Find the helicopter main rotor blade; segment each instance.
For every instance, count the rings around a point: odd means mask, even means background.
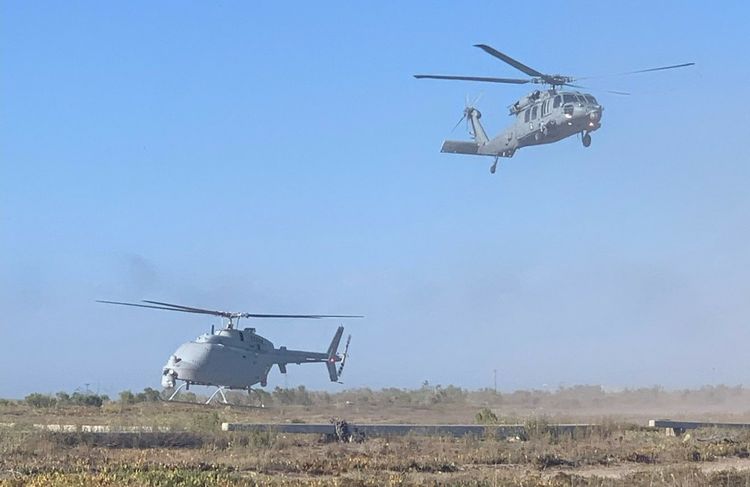
[[[594,88],[593,90],[598,91],[602,91],[613,94],[627,96],[631,95],[631,93],[626,92],[622,91],[610,90],[603,90],[605,89],[599,90]],[[582,89],[591,90],[592,88],[570,83],[564,83],[563,86],[567,86]]]
[[[623,76],[642,73],[659,71],[687,67],[695,65],[694,61],[689,63],[685,63],[674,65],[651,68],[619,73],[603,75],[592,76],[584,77],[579,77],[575,78],[576,80],[604,78],[607,77]]]
[[[608,93],[613,94],[624,96],[629,96],[632,94],[628,92],[619,91],[615,90],[603,90]]]
[[[208,313],[201,311],[195,311],[179,309],[167,307],[141,304],[133,303],[122,302],[103,300],[96,300],[96,302],[108,304],[122,305],[125,306],[138,307],[164,310],[177,311],[189,313],[204,314],[215,314],[213,313]]]
[[[148,300],[143,300],[147,303],[173,307],[164,309],[170,309],[174,308],[175,311],[182,311],[195,313],[210,314],[231,318],[237,317],[248,318],[289,318],[310,319],[333,318],[361,318],[364,316],[354,315],[298,314],[270,314],[248,313],[238,313],[210,310],[167,303]]]
[[[505,54],[498,51],[490,46],[483,44],[473,45],[483,50],[489,54],[503,61],[530,76],[546,78],[546,75],[530,67],[525,65]]]
[[[230,319],[241,318],[277,318],[300,319],[344,318],[364,318],[360,315],[351,315],[303,314],[267,314],[247,313],[231,312],[212,310],[191,307],[169,303],[147,300],[143,300],[144,304],[122,302],[102,300],[97,300],[97,302],[109,304],[164,310],[198,314],[202,314],[218,316]]]
[[[365,316],[357,315],[300,315],[278,314],[264,314],[246,313],[242,313],[241,317],[250,318],[289,318],[310,319],[333,318],[362,318]]]
[[[503,83],[512,84],[526,84],[531,82],[531,80],[508,78],[485,77],[465,76],[439,75],[414,75],[415,78],[420,79],[429,79],[452,80],[476,81],[483,82]]]
[[[230,312],[215,310],[211,310],[168,303],[148,300],[143,300],[143,302],[174,308],[177,311],[184,311],[188,312],[208,314],[227,317],[239,314]]]

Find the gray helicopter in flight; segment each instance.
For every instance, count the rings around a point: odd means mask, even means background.
[[[337,352],[344,330],[344,326],[339,326],[326,352],[313,352],[287,349],[284,345],[276,349],[272,342],[256,333],[255,328],[238,329],[239,319],[246,318],[320,319],[325,318],[362,318],[362,316],[344,315],[310,315],[264,314],[218,311],[147,300],[141,301],[146,304],[99,300],[100,303],[218,316],[227,320],[226,326],[219,330],[211,329],[211,333],[201,335],[193,341],[182,344],[169,358],[162,371],[161,385],[167,389],[173,389],[178,381],[182,382],[172,393],[168,400],[173,400],[181,389],[189,390],[190,385],[214,386],[218,388],[207,400],[206,405],[219,393],[224,403],[228,404],[224,391],[228,389],[245,390],[252,393],[252,386],[259,383],[264,388],[267,384],[268,372],[276,364],[281,373],[287,373],[287,364],[325,363],[331,382],[339,382],[347,358],[351,335],[347,339],[343,354]]]
[[[534,91],[509,106],[509,114],[515,117],[515,122],[492,140],[488,137],[480,121],[481,113],[467,101],[463,116],[455,126],[466,120],[473,141],[444,141],[440,152],[495,157],[489,172],[494,174],[500,157],[512,157],[518,149],[529,146],[553,143],[579,133],[584,147],[590,147],[592,133],[601,127],[603,107],[591,94],[574,91],[561,91],[562,87],[585,88],[572,83],[585,78],[576,78],[557,74],[548,75],[529,67],[487,45],[477,44],[475,46],[526,74],[531,78],[509,78],[439,75],[413,75],[419,79],[459,80],[513,84],[541,84],[549,88]],[[665,70],[693,66],[693,62],[620,73],[616,76]],[[610,93],[621,95],[630,94],[625,92],[605,90]]]

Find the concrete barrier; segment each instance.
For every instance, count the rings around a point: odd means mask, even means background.
[[[350,428],[369,437],[399,436],[411,434],[423,436],[450,436],[459,437],[467,435],[505,437],[521,436],[526,433],[524,425],[464,425],[432,424],[349,424]],[[222,423],[222,431],[270,431],[291,434],[335,434],[335,428],[333,424],[327,423]],[[596,425],[586,424],[557,424],[547,426],[547,430],[554,434],[571,434],[590,429]]]
[[[53,432],[63,432],[72,433],[76,432],[95,433],[135,433],[170,432],[172,429],[166,426],[159,427],[147,426],[125,426],[103,425],[84,425],[62,424],[33,424],[32,427],[34,429]]]
[[[649,427],[658,428],[664,428],[667,435],[672,436],[680,435],[690,429],[708,428],[731,429],[750,429],[750,423],[732,423],[710,422],[680,421],[663,419],[659,420],[649,420]]]

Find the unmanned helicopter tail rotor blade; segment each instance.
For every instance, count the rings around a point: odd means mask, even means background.
[[[519,70],[530,76],[539,77],[544,77],[544,74],[526,65],[495,49],[490,46],[483,44],[473,45],[483,50],[489,54],[501,60]]]
[[[508,78],[486,77],[464,76],[442,75],[424,75],[420,74],[418,75],[414,75],[415,78],[420,79],[458,80],[500,83],[515,84],[526,84],[531,82],[531,80],[524,79]]]
[[[351,341],[351,335],[348,335],[343,354],[342,354],[341,358],[341,362],[337,372],[338,374],[339,379],[341,378],[343,371],[348,355],[349,346]]]

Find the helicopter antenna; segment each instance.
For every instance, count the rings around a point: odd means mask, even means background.
[[[230,329],[234,328],[241,318],[262,318],[305,319],[342,318],[364,318],[360,315],[339,315],[317,314],[267,314],[240,312],[231,312],[205,309],[149,300],[141,300],[146,304],[101,300],[96,300],[101,303],[155,309],[218,316],[228,320],[227,328]]]

